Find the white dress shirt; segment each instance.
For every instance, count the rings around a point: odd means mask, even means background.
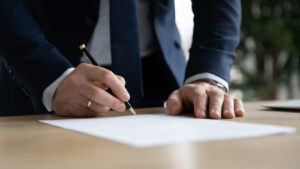
[[[99,13],[99,18],[89,43],[87,47],[100,65],[109,65],[112,63],[111,58],[110,34],[109,7],[109,0],[101,0],[100,8]],[[137,8],[138,18],[138,23],[140,55],[142,58],[150,55],[155,52],[154,43],[154,31],[151,25],[149,0],[138,0]],[[43,91],[42,101],[47,110],[50,112],[52,111],[52,100],[56,89],[62,80],[68,76],[75,68],[69,68]],[[185,84],[193,82],[198,80],[205,79],[210,79],[215,81],[221,84],[225,87],[228,92],[229,86],[225,80],[218,76],[208,72],[197,74],[186,79]]]

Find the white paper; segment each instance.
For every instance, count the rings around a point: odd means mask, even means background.
[[[219,140],[239,138],[254,137],[276,134],[291,133],[295,132],[295,128],[289,127],[284,127],[269,125],[263,125],[243,123],[231,122],[219,120],[202,119],[198,119],[190,117],[174,116],[163,114],[157,115],[135,115],[131,116],[109,117],[96,118],[78,119],[56,120],[41,120],[40,122],[91,135],[118,142],[136,147],[145,147],[179,143],[186,142],[196,142],[214,140]]]
[[[290,101],[276,102],[275,103],[265,104],[262,106],[269,108],[285,109],[289,109],[300,110],[300,100],[294,100]]]

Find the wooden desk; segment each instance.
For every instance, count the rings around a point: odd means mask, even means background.
[[[60,168],[65,169],[69,168],[76,169],[102,168],[103,169],[200,169],[221,168],[256,169],[260,168],[267,169],[300,169],[300,112],[286,112],[263,110],[260,103],[245,103],[247,113],[246,117],[234,119],[233,121],[257,123],[291,126],[297,127],[296,133],[289,135],[279,135],[255,138],[205,142],[180,144],[149,148],[135,148],[95,137],[38,123],[39,119],[56,119],[60,117],[49,115],[23,116],[16,117],[4,117],[0,118],[0,169],[22,168],[35,169],[56,169]],[[156,108],[152,109],[140,109],[138,113],[157,113],[165,110],[161,108]]]

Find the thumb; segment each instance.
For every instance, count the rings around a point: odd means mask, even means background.
[[[175,91],[171,93],[168,99],[166,104],[167,108],[171,115],[177,115],[181,113],[182,109],[182,97],[179,92],[180,91],[176,90]]]

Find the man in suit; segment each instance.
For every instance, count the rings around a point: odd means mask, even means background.
[[[121,112],[125,110],[124,102],[130,100],[134,107],[162,106],[163,102],[167,100],[166,104],[170,114],[176,115],[187,109],[193,110],[196,117],[203,118],[209,117],[217,119],[222,117],[231,118],[244,115],[244,109],[241,101],[228,95],[230,79],[230,71],[235,55],[235,49],[239,41],[239,33],[241,18],[240,0],[213,0],[209,1],[201,0],[192,0],[192,6],[194,13],[194,29],[193,42],[188,63],[186,63],[180,44],[180,37],[175,23],[174,0],[168,0],[98,0],[83,2],[69,2],[54,0],[37,1],[31,0],[0,0],[0,54],[1,58],[0,109],[1,115],[18,115],[54,112],[59,115],[68,116],[96,116],[111,109]],[[84,42],[88,42],[88,47],[103,67],[98,67],[81,62],[83,57],[77,47]],[[108,87],[113,94],[107,92]]]

